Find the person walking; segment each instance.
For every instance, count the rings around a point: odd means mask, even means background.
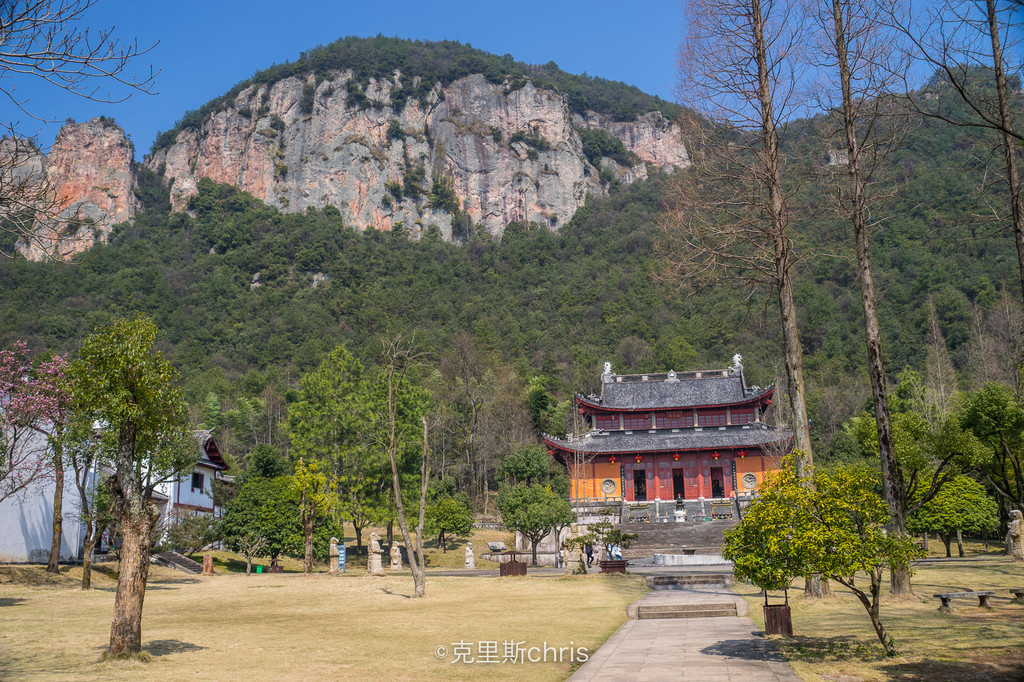
[[[587,568],[593,567],[592,566],[594,556],[593,547],[591,543],[586,543],[584,546],[584,550],[586,557],[586,562]]]

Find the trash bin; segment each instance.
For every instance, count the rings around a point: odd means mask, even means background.
[[[793,636],[792,621],[790,607],[787,602],[786,604],[764,605],[765,634],[774,635]]]
[[[261,574],[263,571],[263,566],[261,565],[257,565],[256,568],[256,572],[257,574]]]

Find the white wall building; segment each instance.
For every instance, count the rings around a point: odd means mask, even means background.
[[[164,520],[173,518],[176,512],[184,511],[208,514],[218,517],[222,515],[221,507],[215,504],[213,493],[213,481],[224,479],[223,472],[229,468],[209,430],[197,431],[196,436],[200,445],[200,455],[191,472],[183,475],[177,480],[158,485],[155,491],[166,498],[161,510]]]
[[[0,563],[44,563],[48,561],[52,538],[53,514],[53,499],[56,486],[51,472],[48,476],[38,477],[24,489],[0,502]],[[69,469],[65,473],[63,497],[63,518],[60,557],[61,562],[81,561],[82,556],[82,542],[84,528],[80,519],[81,503],[73,472]],[[49,458],[45,436],[33,432],[26,440],[24,447],[33,449],[37,458]],[[91,488],[95,480],[95,472],[89,472],[88,484]]]
[[[47,563],[52,537],[54,481],[51,474],[39,478],[18,493],[0,502],[0,563]],[[220,506],[214,504],[212,484],[214,480],[224,480],[223,473],[228,467],[209,431],[196,431],[200,450],[199,458],[191,471],[174,480],[158,484],[152,494],[152,502],[160,506],[161,523],[166,523],[178,510],[222,516]],[[81,562],[84,527],[80,520],[81,504],[73,473],[69,468],[65,473],[63,505],[63,523],[60,562]],[[23,447],[34,449],[39,457],[49,458],[45,436],[32,434]],[[96,474],[89,471],[88,483],[90,490],[96,483]]]

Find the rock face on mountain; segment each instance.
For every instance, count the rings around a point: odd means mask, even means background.
[[[472,224],[481,224],[490,234],[500,235],[509,221],[534,221],[555,229],[567,222],[590,194],[603,194],[610,171],[623,183],[647,177],[650,168],[665,171],[690,164],[678,126],[654,112],[628,123],[609,121],[596,114],[573,118],[563,94],[537,88],[530,82],[495,84],[475,74],[432,89],[425,103],[411,99],[401,106],[393,105],[392,94],[403,86],[403,76],[397,72],[391,80],[371,80],[365,90],[355,87],[350,72],[319,81],[291,76],[270,85],[249,86],[197,128],[179,131],[173,144],[150,155],[144,164],[165,177],[175,211],[185,209],[201,178],[232,184],[287,212],[334,205],[355,228],[404,229],[416,237],[434,225],[446,239],[460,240]],[[641,162],[630,167],[602,158],[597,169],[587,158],[579,132],[582,127],[600,128],[619,139]]]
[[[114,224],[134,219],[137,203],[135,192],[137,183],[131,146],[121,128],[108,120],[99,118],[83,123],[68,123],[59,132],[48,157],[41,159],[40,167],[48,196],[41,208],[49,217],[38,220],[33,227],[35,239],[18,241],[17,250],[30,260],[60,259],[65,260],[92,247],[96,241],[105,241]]]

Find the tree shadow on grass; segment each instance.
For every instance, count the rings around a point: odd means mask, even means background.
[[[885,672],[886,679],[901,682],[932,682],[936,680],[984,680],[988,682],[1018,682],[1024,678],[1024,667],[1017,665],[1000,665],[992,663],[935,661],[922,661],[918,662],[898,663],[881,666],[881,670]]]
[[[208,649],[206,647],[178,640],[152,640],[142,648],[152,656],[157,657],[181,653],[189,653],[201,650]]]
[[[393,596],[399,596],[408,599],[412,599],[411,595],[397,593],[381,586],[381,591],[388,595]]]
[[[193,577],[176,577],[164,577],[153,579],[147,581],[147,589],[178,589],[178,586],[188,584],[196,584],[202,582],[200,579]]]
[[[772,642],[788,660],[811,662],[844,661],[869,661],[885,659],[885,654],[880,645],[868,642],[853,636],[814,637],[800,635],[791,637],[773,639]]]
[[[701,654],[736,659],[785,663],[786,659],[780,653],[771,642],[763,638],[745,639],[731,639],[723,640],[701,649]]]
[[[2,597],[0,600],[0,607],[15,606],[27,602],[27,600],[23,598],[11,597]]]

